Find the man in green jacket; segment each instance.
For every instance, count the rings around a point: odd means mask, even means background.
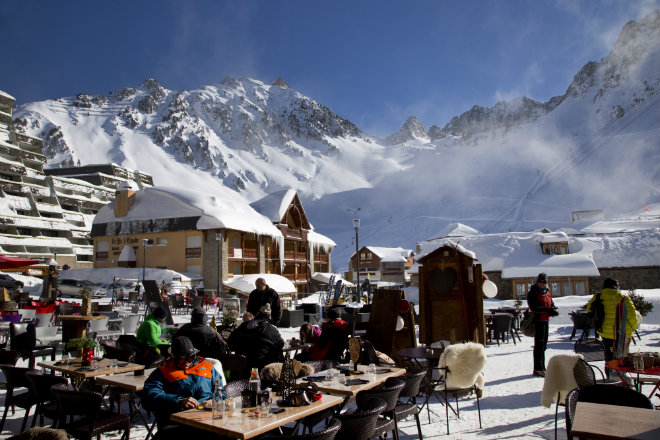
[[[164,322],[167,316],[167,310],[164,306],[159,306],[150,314],[149,314],[139,327],[136,334],[137,342],[150,346],[160,355],[159,345],[169,345],[169,342],[161,339],[161,323]]]
[[[604,282],[600,297],[604,307],[604,314],[602,324],[602,329],[598,330],[598,334],[602,337],[605,348],[605,361],[613,360],[613,346],[622,325],[626,325],[625,330],[626,339],[623,346],[623,357],[627,354],[629,343],[633,333],[638,325],[635,306],[630,297],[619,291],[619,285],[617,280],[610,278],[606,278]],[[595,307],[594,302],[596,298],[597,294],[591,298],[586,307],[587,312],[595,311]],[[617,313],[625,309],[626,316],[617,318]],[[617,320],[619,324],[617,328]]]

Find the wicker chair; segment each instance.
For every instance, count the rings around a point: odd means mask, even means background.
[[[418,435],[420,440],[423,440],[420,418],[419,419],[420,408],[417,404],[416,396],[419,395],[421,383],[424,379],[427,371],[420,369],[406,373],[402,378],[406,384],[399,394],[399,401],[394,410],[396,421],[400,421],[412,415],[415,417],[418,430]],[[407,401],[400,401],[403,397]]]
[[[373,438],[379,415],[385,410],[386,406],[385,401],[379,398],[373,397],[364,402],[362,409],[358,409],[346,412],[337,416],[342,424],[336,438],[338,440],[367,440]]]
[[[51,386],[58,384],[68,385],[68,380],[66,377],[47,374],[42,374],[36,371],[30,371],[25,374],[30,386],[30,391],[35,399],[36,407],[31,426],[34,427],[38,416],[40,417],[40,426],[44,425],[44,416],[56,422],[58,416],[57,405],[54,396],[50,390]]]
[[[129,416],[115,413],[101,409],[102,401],[102,395],[95,392],[70,390],[64,385],[57,384],[50,388],[56,399],[59,417],[57,427],[65,429],[69,435],[77,439],[90,440],[104,432],[119,430],[125,430],[125,436],[129,439],[131,422]],[[67,423],[66,418],[76,418]]]
[[[269,436],[262,437],[261,440],[333,440],[341,427],[341,423],[337,418],[332,418],[327,426],[322,430],[306,434]]]
[[[240,379],[227,383],[225,386],[226,398],[233,398],[241,396],[241,392],[248,388],[249,379]]]
[[[385,409],[381,412],[381,416],[377,420],[373,435],[380,436],[391,430],[395,440],[399,439],[397,421],[395,415],[395,409],[398,402],[398,396],[405,386],[405,382],[397,378],[388,378],[382,385],[368,390],[360,391],[356,396],[356,401],[357,407],[361,410],[365,408],[369,399],[374,398],[379,398],[385,401],[386,405]]]
[[[305,364],[310,365],[313,369],[314,373],[316,373],[332,368],[334,368],[337,364],[338,363],[332,360],[316,360],[314,361],[309,361],[305,362]]]
[[[643,394],[635,390],[620,386],[613,386],[605,384],[595,384],[576,388],[569,392],[566,397],[565,402],[566,431],[568,439],[572,439],[571,432],[573,422],[578,401],[642,408],[653,409],[653,405],[649,398]]]

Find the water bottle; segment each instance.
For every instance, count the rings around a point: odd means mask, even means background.
[[[260,390],[260,386],[261,384],[259,374],[257,368],[252,368],[250,377],[248,385],[248,389],[250,392],[250,405],[254,407],[257,405],[257,396]]]
[[[224,401],[222,393],[221,380],[217,379],[214,384],[212,406],[212,419],[222,418],[224,410]]]

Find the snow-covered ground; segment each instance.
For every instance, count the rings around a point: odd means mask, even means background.
[[[522,341],[515,345],[511,342],[500,344],[488,344],[486,348],[488,362],[484,370],[486,384],[481,402],[482,429],[479,429],[475,399],[459,401],[461,412],[460,420],[450,413],[450,436],[446,435],[444,407],[434,399],[431,404],[431,424],[424,410],[421,419],[424,438],[471,439],[484,439],[517,438],[521,439],[540,438],[549,439],[554,438],[554,407],[545,408],[540,401],[544,379],[532,376],[532,339],[522,336]],[[555,297],[555,303],[559,308],[560,315],[551,321],[551,333],[546,356],[546,360],[554,355],[573,352],[573,341],[569,341],[572,325],[568,313],[586,303],[589,297],[583,296]],[[654,311],[645,317],[639,331],[642,340],[631,346],[631,351],[660,351],[660,288],[636,291],[654,305]],[[1,438],[5,438],[19,429],[24,412],[17,408],[14,416],[10,414]],[[399,424],[402,439],[414,439],[418,437],[414,418]],[[484,310],[506,305],[512,305],[512,301],[489,300],[484,300]],[[131,428],[131,439],[144,439],[146,431],[141,425]],[[563,408],[560,408],[559,430],[558,438],[565,439]],[[279,329],[286,340],[297,335],[298,329]],[[189,322],[189,316],[183,314],[174,316],[176,323]],[[409,298],[416,294],[409,289],[406,293]],[[660,404],[660,398],[652,397],[655,404]],[[119,438],[119,435],[111,435],[104,438]]]

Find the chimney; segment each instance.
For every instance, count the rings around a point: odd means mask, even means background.
[[[135,202],[135,196],[136,192],[135,187],[130,181],[126,181],[119,184],[115,193],[114,207],[114,211],[115,217],[119,217],[118,218],[127,216],[129,210]]]

